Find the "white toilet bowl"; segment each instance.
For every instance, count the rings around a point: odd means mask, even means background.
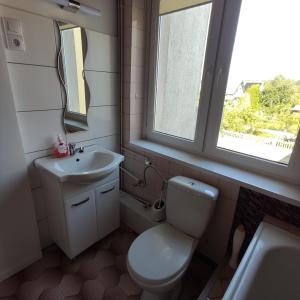
[[[136,238],[129,249],[127,263],[129,273],[133,279],[143,290],[141,300],[176,300],[179,296],[181,284],[181,279],[187,269],[197,244],[198,240],[201,236],[205,228],[212,213],[218,194],[218,190],[210,186],[189,178],[179,176],[169,179],[167,195],[166,208],[167,222],[151,228],[147,230]]]
[[[129,251],[127,263],[129,272],[133,279],[140,285],[144,292],[142,299],[171,299],[170,291],[176,291],[176,286],[179,290],[180,280],[188,266],[196,245],[195,240],[189,236],[176,230],[172,225],[165,223],[156,226],[146,231],[138,237],[133,243]],[[155,298],[155,295],[160,295],[160,297]],[[150,296],[154,294],[152,298]]]

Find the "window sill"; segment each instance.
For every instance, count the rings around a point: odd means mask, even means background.
[[[130,145],[137,150],[147,151],[163,157],[169,160],[173,160],[180,163],[193,168],[198,168],[202,171],[211,173],[217,176],[225,178],[239,184],[243,187],[248,188],[290,204],[300,207],[300,186],[288,183],[241,169],[227,165],[223,163],[217,162],[191,154],[169,147],[165,146],[146,140],[137,140],[131,142]]]

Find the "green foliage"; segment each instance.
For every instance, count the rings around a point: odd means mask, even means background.
[[[270,108],[275,107],[278,105],[288,105],[290,108],[294,103],[294,97],[296,90],[296,82],[291,80],[285,79],[282,75],[278,75],[272,80],[266,82],[263,90],[260,95],[259,100],[260,104],[265,107]]]
[[[250,86],[246,91],[246,93],[250,96],[251,102],[251,107],[256,110],[259,106],[260,92],[260,86],[257,84]]]
[[[226,130],[263,136],[271,135],[265,131],[267,130],[282,131],[296,135],[297,134],[300,122],[300,113],[292,113],[292,107],[295,105],[300,103],[300,82],[286,79],[281,75],[277,75],[273,80],[266,81],[262,90],[262,92],[258,84],[254,84],[247,89],[244,95],[237,100],[225,102],[222,125],[221,130]]]

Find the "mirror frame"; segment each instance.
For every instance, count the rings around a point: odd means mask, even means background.
[[[86,71],[84,67],[82,74],[84,81],[85,91],[86,111],[86,115],[74,112],[68,110],[68,101],[71,101],[68,97],[65,79],[64,65],[62,52],[63,52],[61,29],[61,25],[68,25],[72,28],[79,27],[81,30],[82,41],[83,63],[84,66],[88,49],[88,44],[86,30],[80,26],[74,24],[56,20],[55,22],[58,34],[58,41],[57,64],[57,72],[61,86],[63,87],[64,99],[63,112],[62,121],[65,132],[74,132],[88,130],[88,113],[90,105],[90,90],[87,81],[85,72]]]

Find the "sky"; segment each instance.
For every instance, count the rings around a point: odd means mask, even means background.
[[[300,0],[243,0],[240,15],[236,38],[232,57],[227,89],[227,93],[232,93],[242,80],[266,80],[273,79],[276,75],[281,74],[287,78],[291,79],[300,80]]]

